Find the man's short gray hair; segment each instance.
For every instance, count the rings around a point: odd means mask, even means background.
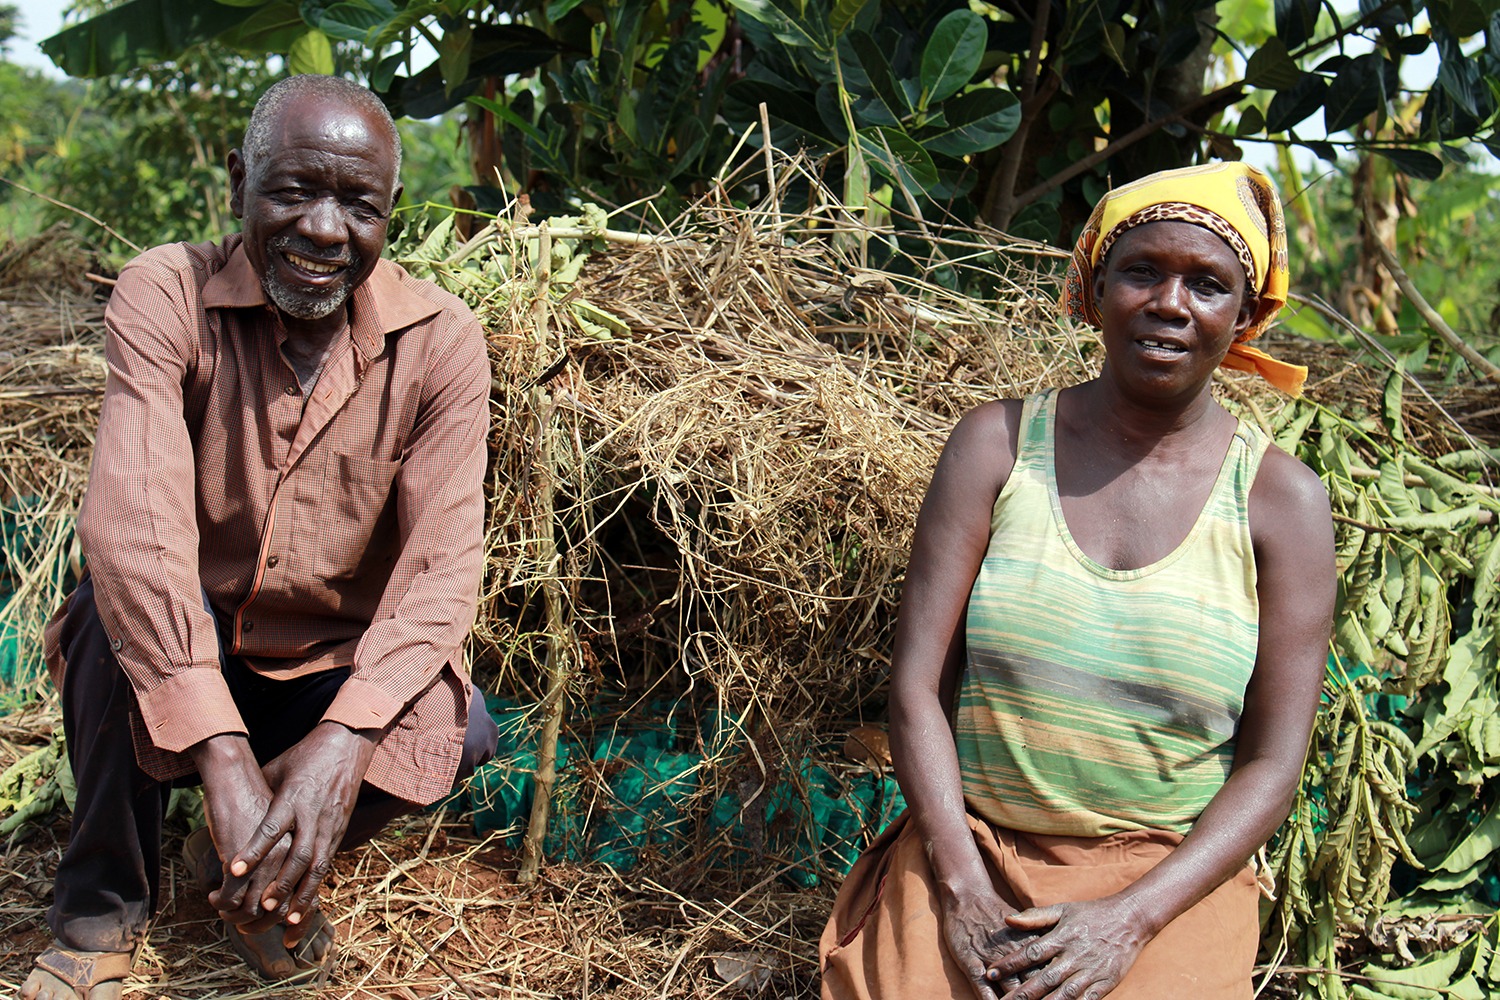
[[[301,74],[277,81],[257,100],[244,135],[240,151],[246,175],[252,174],[270,152],[272,126],[289,100],[305,96],[317,96],[337,99],[348,105],[373,114],[388,127],[394,143],[396,181],[399,182],[402,159],[400,138],[393,119],[384,103],[372,92],[361,85],[340,77],[314,74]]]

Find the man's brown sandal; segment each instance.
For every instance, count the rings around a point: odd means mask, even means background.
[[[129,952],[95,952],[72,949],[54,943],[37,956],[34,962],[34,971],[21,989],[21,997],[35,997],[48,987],[40,977],[41,972],[47,974],[69,987],[79,1000],[89,1000],[97,991],[101,996],[120,997],[124,981],[129,976],[133,962],[133,954]]]
[[[287,949],[283,938],[289,927],[283,922],[258,933],[250,934],[227,922],[223,925],[227,940],[235,952],[259,978],[270,981],[283,980],[325,967],[333,955],[335,930],[318,909],[306,914],[306,931],[297,946]],[[191,876],[205,892],[217,888],[223,879],[221,863],[208,830],[205,826],[192,832],[184,841],[183,860]]]

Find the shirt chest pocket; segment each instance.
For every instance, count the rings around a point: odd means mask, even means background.
[[[320,493],[315,499],[317,516],[305,519],[305,530],[312,535],[304,540],[313,554],[316,577],[326,580],[361,578],[373,573],[387,575],[399,549],[394,484],[401,462],[333,452],[326,463]]]

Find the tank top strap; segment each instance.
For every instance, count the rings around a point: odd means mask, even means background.
[[[1038,472],[1044,477],[1050,476],[1053,465],[1053,413],[1052,398],[1056,392],[1052,387],[1024,397],[1013,477],[1018,473]]]
[[[1226,464],[1230,466],[1216,485],[1216,494],[1222,491],[1222,497],[1216,496],[1209,501],[1219,500],[1228,505],[1227,509],[1237,511],[1240,517],[1248,524],[1248,508],[1249,494],[1263,458],[1271,443],[1271,438],[1255,424],[1240,417],[1237,424],[1234,441],[1231,447],[1234,451]]]

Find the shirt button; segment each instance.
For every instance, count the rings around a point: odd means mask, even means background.
[[[298,388],[295,384],[290,384],[285,387],[285,393],[290,396],[295,396],[298,392]]]
[[[246,634],[250,633],[253,629],[254,623],[249,621],[243,623],[242,632]]]
[[[267,568],[275,568],[279,562],[279,557],[274,554],[268,557],[266,562]]]
[[[117,651],[121,650],[123,643],[120,638],[116,637],[111,640],[110,645],[112,650]]]

